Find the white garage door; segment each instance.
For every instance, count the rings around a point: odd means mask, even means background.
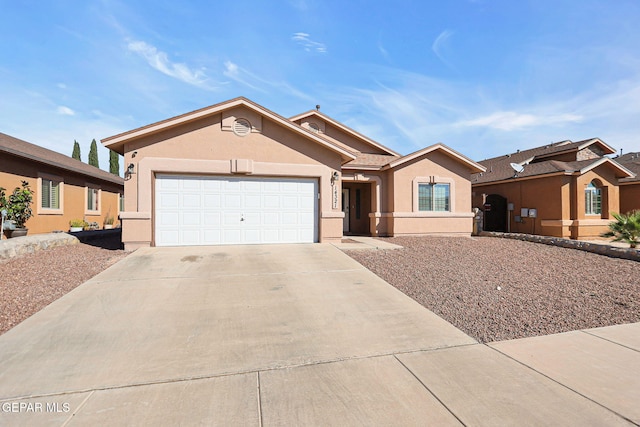
[[[172,246],[273,243],[304,243],[317,241],[317,205],[317,181],[312,179],[251,178],[160,175],[156,177],[155,202],[155,246]]]

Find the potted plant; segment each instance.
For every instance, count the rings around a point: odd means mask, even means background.
[[[28,230],[25,226],[25,224],[32,214],[31,204],[33,200],[33,193],[27,181],[22,181],[21,187],[16,187],[13,192],[8,198],[7,203],[7,219],[13,222],[14,228],[11,232],[10,237],[14,237],[27,236]]]
[[[103,229],[112,229],[114,226],[114,217],[112,216],[108,213],[106,217],[105,217]]]
[[[83,231],[87,224],[83,219],[74,219],[69,222],[70,228],[70,232],[78,232]]]
[[[10,234],[10,231],[4,231],[7,230],[13,230],[15,227],[12,220],[8,220],[8,209],[5,188],[0,187],[0,219],[2,226],[0,230],[0,238],[3,232],[8,238]]]

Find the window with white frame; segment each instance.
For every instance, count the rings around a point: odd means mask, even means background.
[[[432,184],[420,183],[418,186],[418,211],[450,211],[450,184],[446,183],[440,183]]]
[[[60,209],[60,188],[61,182],[50,179],[41,178],[41,188],[40,207],[44,209]]]
[[[94,188],[88,187],[87,190],[87,210],[90,211],[98,211],[99,209],[99,190]]]
[[[585,214],[590,215],[600,215],[602,211],[602,191],[592,180],[587,186],[585,190]]]

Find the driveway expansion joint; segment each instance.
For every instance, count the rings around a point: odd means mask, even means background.
[[[635,352],[640,353],[640,350],[636,349],[637,348],[630,347],[619,342],[611,340],[611,339],[592,333],[587,330],[581,330],[577,332],[581,332],[588,335],[608,342],[627,349],[631,350]]]
[[[546,378],[564,388],[572,392],[597,405],[621,418],[634,425],[638,425],[637,423],[625,416],[616,411],[593,399],[565,384],[544,373],[509,355],[503,352],[496,348],[486,344],[482,344],[488,347],[500,354],[505,356],[510,359],[534,372]]]

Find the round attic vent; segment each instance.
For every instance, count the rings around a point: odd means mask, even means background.
[[[250,133],[251,131],[251,124],[247,119],[241,118],[239,118],[234,121],[233,127],[233,131],[236,135],[240,136],[244,136]]]
[[[309,123],[308,125],[310,130],[313,132],[318,133],[320,132],[320,130],[319,126],[315,123]]]

